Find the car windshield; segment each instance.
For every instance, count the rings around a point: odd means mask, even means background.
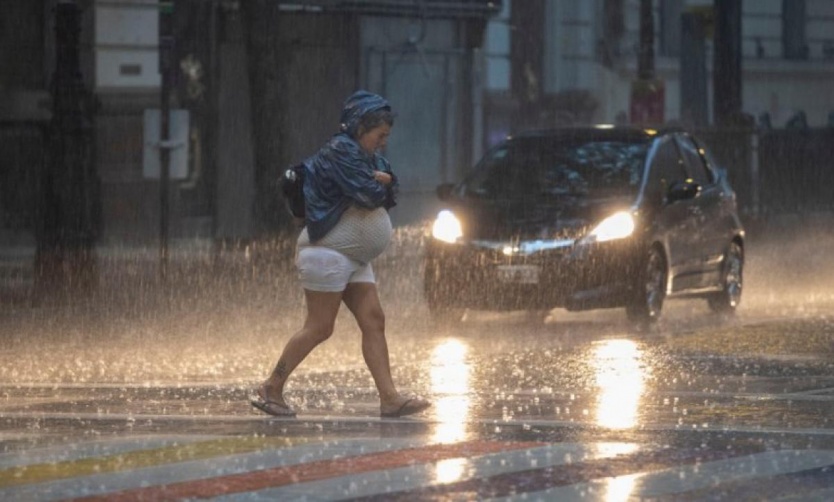
[[[566,195],[596,197],[620,196],[636,194],[640,183],[644,162],[650,143],[648,139],[538,138],[518,138],[500,145],[489,152],[476,167],[475,171],[463,182],[461,189],[463,194],[470,197],[494,199],[514,199],[534,197],[552,197]]]

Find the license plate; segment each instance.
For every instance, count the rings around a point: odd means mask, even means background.
[[[507,283],[530,284],[538,284],[541,267],[533,265],[504,265],[496,267],[499,281]]]

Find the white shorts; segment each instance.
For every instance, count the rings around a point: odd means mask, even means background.
[[[339,292],[344,291],[348,283],[375,283],[375,277],[370,263],[366,264],[353,260],[338,252],[329,248],[316,246],[302,247],[297,254],[295,263],[299,271],[299,278],[304,289],[322,292]]]

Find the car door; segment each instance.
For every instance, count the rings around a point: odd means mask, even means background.
[[[668,196],[670,187],[685,180],[687,176],[679,150],[672,136],[665,136],[658,139],[649,162],[649,172],[646,186],[644,190],[644,204],[653,216],[655,232],[657,236],[664,244],[669,262],[673,291],[691,287],[692,257],[688,249],[690,245],[689,208],[691,201],[683,200],[670,200]]]
[[[719,276],[722,257],[729,240],[725,220],[722,216],[723,192],[714,174],[705,163],[703,155],[699,151],[699,147],[689,135],[677,135],[676,140],[682,156],[688,177],[701,186],[700,194],[693,199],[690,209],[691,240],[692,252],[697,255],[697,266],[701,271],[700,287],[707,287],[715,284]]]

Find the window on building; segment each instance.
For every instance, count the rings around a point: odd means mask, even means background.
[[[682,2],[679,0],[661,0],[659,13],[660,23],[660,55],[668,57],[678,57],[680,54],[681,42],[681,28]]]
[[[622,54],[622,45],[625,32],[624,13],[623,0],[604,0],[603,7],[603,36],[600,47],[602,63],[608,66],[612,66],[616,60],[618,60]]]
[[[806,36],[806,0],[782,0],[782,33],[784,57],[791,60],[803,60],[808,59],[809,53],[809,49]]]
[[[511,0],[504,0],[500,14],[493,18],[488,22],[485,40],[486,72],[486,87],[488,91],[509,91],[511,79],[510,50],[510,16]]]

